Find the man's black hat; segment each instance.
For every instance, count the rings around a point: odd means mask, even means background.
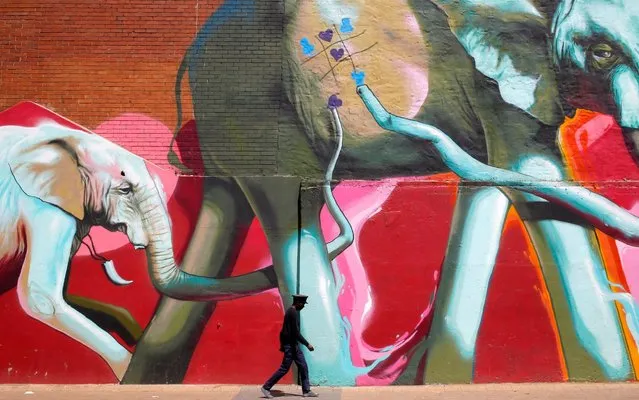
[[[307,300],[308,296],[306,295],[297,294],[292,296],[295,303],[307,304]]]

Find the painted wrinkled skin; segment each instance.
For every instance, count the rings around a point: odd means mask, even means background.
[[[479,71],[496,82],[502,98],[547,125],[556,127],[576,108],[585,108],[614,115],[621,126],[627,129],[628,139],[637,143],[633,130],[637,128],[636,115],[639,105],[636,45],[639,37],[635,21],[639,13],[636,1],[594,1],[576,0],[554,1],[516,0],[500,2],[485,0],[433,0],[447,15],[453,33],[474,61]],[[559,290],[566,290],[570,315],[556,315],[570,377],[580,370],[593,377],[602,375],[609,379],[625,379],[633,373],[622,333],[618,327],[622,319],[634,336],[625,339],[637,341],[637,316],[634,303],[627,293],[623,300],[625,317],[615,315],[611,291],[597,244],[579,224],[543,221],[526,224],[543,266],[547,257],[558,266],[561,284],[550,296],[557,302]],[[440,300],[434,322],[426,374],[436,375],[451,347],[459,349],[463,358],[470,359],[481,320],[472,316],[481,313],[481,308],[465,307],[472,304],[483,304],[490,275],[457,267],[457,273],[442,285],[452,298]],[[567,192],[550,199],[553,204],[567,205],[574,212],[614,236],[633,243],[636,227],[634,217],[622,210],[606,215],[608,208],[591,207],[603,203],[589,192],[565,187],[553,182],[571,180],[562,161],[551,152],[556,143],[546,142],[547,149],[536,150],[534,143],[541,140],[532,136],[531,146],[505,161],[492,164],[546,180],[548,187],[562,188]],[[576,341],[597,364],[584,368],[579,356],[574,357],[574,348],[565,340],[567,330],[559,321],[571,317]],[[539,202],[549,198],[539,193],[520,195],[506,192],[513,202]],[[491,224],[495,233],[502,228],[507,202],[490,210],[492,216],[501,215]],[[483,182],[499,185],[499,175],[484,169]],[[460,291],[471,281],[484,283],[476,286],[474,297]],[[508,121],[503,120],[505,135],[512,135]],[[450,153],[443,152],[444,160],[450,168]],[[506,186],[522,188],[510,180]],[[602,318],[608,327],[618,326],[612,329],[601,327]],[[470,251],[466,253],[468,262],[474,259]],[[500,204],[496,199],[482,201]],[[518,32],[518,24],[527,28]],[[546,256],[538,252],[545,247]],[[503,196],[496,191],[493,196]]]
[[[563,93],[573,107],[584,108],[615,116],[621,127],[632,129],[639,129],[639,50],[637,46],[639,39],[639,27],[636,22],[639,15],[639,3],[628,0],[607,1],[603,0],[573,0],[562,3],[553,21],[555,62],[561,67],[560,79],[564,88]],[[610,94],[602,98],[601,93]]]
[[[547,122],[551,122],[555,116],[562,116],[559,107],[582,108],[615,116],[621,127],[639,129],[639,54],[637,47],[639,32],[636,22],[639,11],[639,4],[630,0],[571,0],[555,1],[515,0],[496,3],[488,0],[434,0],[449,16],[453,31],[469,54],[478,62],[477,67],[482,73],[498,82],[501,94],[506,101]],[[524,16],[532,26],[538,29],[549,29],[550,59],[538,58],[524,68],[516,63],[524,57],[516,53],[517,49],[498,43],[495,36],[496,30],[490,27],[490,16],[508,22],[516,16]],[[532,45],[534,57],[539,55],[539,50],[547,44],[532,44],[521,46],[519,51],[530,51]],[[552,66],[559,67],[556,77]],[[538,89],[544,89],[544,93],[539,93]]]
[[[372,117],[353,89],[365,80],[394,115],[437,127],[465,152],[482,163],[555,182],[570,179],[556,144],[557,129],[574,106],[611,111],[624,127],[635,128],[632,105],[637,97],[633,57],[636,8],[631,1],[539,0],[326,1],[316,0],[259,3],[249,1],[227,0],[203,25],[181,63],[175,88],[181,117],[180,84],[187,70],[200,140],[204,144],[233,135],[223,151],[202,145],[206,175],[229,177],[237,203],[247,204],[260,221],[268,237],[283,305],[290,305],[289,294],[300,290],[321,301],[313,301],[301,330],[317,337],[320,351],[307,354],[312,382],[351,385],[364,370],[353,368],[348,347],[348,330],[342,323],[336,300],[340,294],[317,218],[324,201],[318,189],[332,154],[336,121],[326,109],[328,94],[339,92],[343,100],[343,151],[335,170],[335,179],[361,178],[370,179],[438,173],[450,168],[431,143],[393,134]],[[486,297],[508,209],[514,205],[523,220],[547,279],[569,378],[626,380],[633,373],[619,316],[608,295],[602,258],[591,228],[575,220],[558,220],[552,216],[553,204],[535,195],[514,190],[460,185],[448,248],[438,292],[424,377],[415,377],[416,368],[409,368],[400,382],[472,382],[474,353]],[[242,142],[256,142],[254,121],[260,121],[259,129],[278,139],[276,148],[262,147],[277,154],[275,168],[256,172],[235,163]],[[339,58],[359,52],[352,68],[345,61],[332,73],[316,54],[328,43],[317,32],[330,28],[336,36],[345,17],[354,26],[353,39]],[[245,33],[256,27],[274,29],[268,40],[282,45],[265,47],[262,35],[253,38]],[[171,150],[168,157],[175,166],[184,167]],[[415,351],[411,365],[417,366],[423,352]],[[225,46],[230,39],[235,43],[232,55]],[[591,61],[578,63],[579,54]],[[584,93],[597,93],[596,98],[586,98]],[[250,53],[252,63],[243,62]]]
[[[468,181],[512,188],[529,193],[562,206],[585,219],[597,228],[615,238],[633,246],[639,246],[639,218],[606,198],[583,187],[558,180],[549,180],[532,175],[493,167],[480,162],[470,156],[443,132],[432,126],[393,115],[385,109],[368,86],[363,85],[358,87],[357,91],[370,112],[380,126],[393,132],[433,143],[448,167],[461,178]],[[612,287],[616,285],[608,281],[602,272],[596,276],[600,288],[594,294],[608,301],[618,301],[624,309],[633,340],[639,345],[639,306],[629,293],[614,293]],[[578,303],[576,307],[584,306]]]

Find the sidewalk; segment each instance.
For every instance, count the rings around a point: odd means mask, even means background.
[[[565,384],[512,384],[478,385],[414,386],[405,386],[341,388],[318,387],[313,390],[319,394],[321,399],[332,400],[372,400],[393,399],[410,400],[425,399],[468,400],[527,400],[536,399],[585,400],[594,399],[616,400],[639,399],[639,383],[617,384]],[[250,400],[262,398],[258,386],[218,385],[125,386],[111,385],[54,386],[50,385],[0,385],[0,400],[18,399],[33,400],[138,400],[146,399],[151,400]],[[275,397],[281,399],[301,399],[301,389],[296,386],[276,386],[273,391]]]

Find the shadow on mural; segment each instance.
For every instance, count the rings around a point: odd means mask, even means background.
[[[597,0],[382,0],[226,0],[200,27],[176,71],[177,128],[173,131],[143,114],[105,121],[91,132],[37,104],[24,101],[0,114],[0,227],[0,275],[6,321],[13,321],[1,338],[5,382],[51,382],[45,376],[67,358],[93,366],[79,381],[135,383],[262,382],[279,361],[277,338],[281,318],[296,292],[310,296],[302,318],[302,332],[317,348],[305,353],[314,385],[370,385],[528,381],[635,381],[639,364],[639,273],[632,267],[639,257],[636,153],[639,124],[638,2]],[[172,141],[165,155],[179,174],[158,167],[113,143],[124,126],[131,135],[155,123]],[[32,364],[32,351],[6,348],[46,330],[61,332],[35,351],[48,352],[51,363]],[[183,122],[183,79],[188,83],[195,119]],[[102,280],[100,265],[115,286]]]

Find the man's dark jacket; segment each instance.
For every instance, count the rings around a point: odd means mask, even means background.
[[[299,311],[294,307],[292,306],[286,311],[282,328],[280,332],[280,351],[283,351],[284,345],[290,345],[294,347],[297,346],[298,342],[308,347],[308,342],[302,335],[300,331],[300,326]]]

